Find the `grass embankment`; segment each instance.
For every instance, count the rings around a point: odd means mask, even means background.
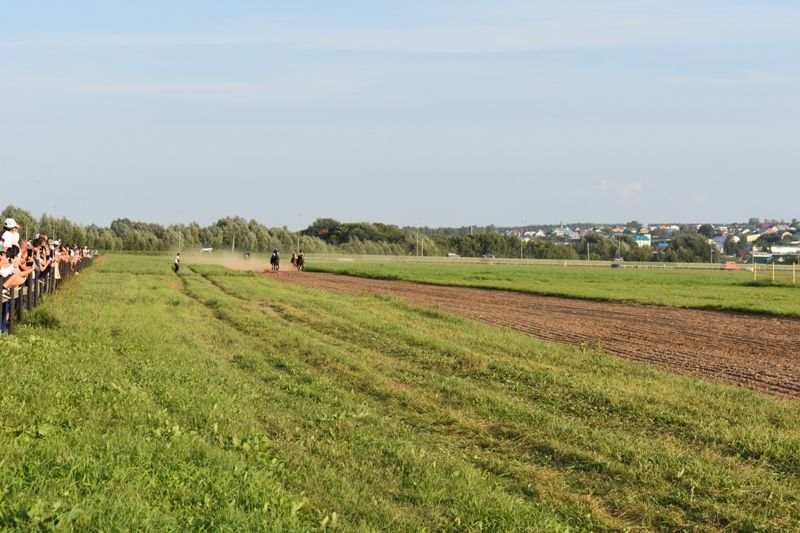
[[[398,262],[342,262],[321,260],[307,265],[307,270],[321,271],[382,279],[395,279],[434,284],[510,290],[535,294],[605,301],[633,302],[666,306],[748,312],[800,317],[800,286],[772,285],[767,282],[752,283],[752,273],[715,270],[690,270],[582,267],[526,266],[499,264],[433,264]],[[792,273],[781,272],[784,279]]]
[[[800,524],[800,406],[747,391],[673,375],[599,353],[553,344],[384,297],[350,297],[287,286],[250,273],[199,265],[173,276],[163,258],[113,257],[88,270],[34,312],[18,336],[0,340],[0,528],[54,526],[101,529],[316,529],[336,525],[346,530],[613,530],[631,528],[678,530],[798,530]]]

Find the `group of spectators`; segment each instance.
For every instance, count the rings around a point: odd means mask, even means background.
[[[0,281],[2,289],[3,314],[10,312],[10,306],[5,304],[11,300],[15,289],[25,285],[31,277],[35,280],[43,280],[52,271],[56,280],[61,280],[60,265],[67,263],[74,265],[84,257],[92,257],[93,253],[85,248],[81,248],[76,245],[68,246],[43,234],[38,234],[31,242],[20,238],[19,226],[13,218],[8,218],[4,221],[2,236],[0,242],[2,249],[0,253]]]

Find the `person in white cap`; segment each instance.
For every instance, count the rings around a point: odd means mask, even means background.
[[[2,247],[4,250],[14,245],[19,245],[19,226],[13,218],[7,218],[4,223],[4,232],[2,236]]]

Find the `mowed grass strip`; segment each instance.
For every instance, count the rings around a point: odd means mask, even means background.
[[[599,352],[560,346],[381,296],[350,297],[284,285],[252,274],[199,265],[172,276],[163,258],[113,257],[87,271],[32,315],[18,337],[0,339],[0,528],[52,526],[112,529],[149,528],[313,530],[337,526],[346,530],[505,530],[734,529],[792,530],[800,527],[798,404],[630,364]]]
[[[485,473],[448,449],[433,447],[402,421],[371,408],[375,402],[307,369],[300,358],[302,333],[271,312],[256,318],[298,353],[284,353],[274,344],[242,333],[242,326],[222,319],[223,301],[199,303],[183,292],[196,283],[219,292],[199,276],[165,276],[156,259],[111,257],[106,265],[93,267],[30,318],[32,322],[15,337],[3,339],[0,462],[0,527],[67,526],[104,529],[159,528],[310,530],[336,526],[355,530],[516,529],[533,525],[545,529],[559,529],[566,521],[552,512],[505,491]]]
[[[594,351],[585,352],[540,341],[382,297],[351,297],[308,291],[283,286],[205,268],[199,269],[222,293],[239,298],[225,312],[229,320],[251,316],[265,300],[284,310],[287,321],[313,327],[320,345],[308,355],[311,368],[324,368],[391,407],[392,411],[423,430],[441,429],[440,436],[472,456],[478,465],[501,476],[509,490],[540,499],[586,528],[647,526],[668,529],[727,524],[750,527],[762,511],[750,506],[756,493],[771,501],[776,486],[784,486],[786,500],[766,511],[780,520],[797,513],[798,432],[785,422],[786,410],[799,414],[793,404],[775,401],[749,392],[689,379],[630,364]],[[334,364],[330,355],[320,353],[327,347],[341,348],[342,362]],[[580,523],[580,516],[600,517],[596,523]]]
[[[752,273],[747,271],[695,270],[583,267],[493,264],[433,264],[402,262],[354,262],[326,261],[322,258],[307,264],[305,269],[380,279],[391,279],[433,284],[509,290],[534,294],[605,301],[633,302],[666,306],[771,314],[781,316],[800,317],[800,285],[791,286],[791,272],[781,271],[779,276],[783,283],[773,285],[764,280],[769,276],[765,266],[758,283],[754,283]]]
[[[20,527],[120,530],[139,529],[254,529],[267,525],[278,530],[308,529],[319,523],[317,517],[301,513],[306,496],[288,490],[280,480],[284,466],[272,451],[271,438],[262,428],[255,405],[264,409],[264,397],[245,381],[251,377],[232,366],[236,339],[224,328],[216,328],[207,310],[182,295],[174,279],[156,277],[163,270],[145,269],[152,262],[134,258],[112,258],[105,266],[94,266],[75,279],[30,317],[29,323],[47,325],[21,327],[17,336],[0,339],[0,391],[0,529]]]

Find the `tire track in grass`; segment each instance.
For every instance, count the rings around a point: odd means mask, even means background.
[[[800,344],[786,340],[800,338],[800,320],[796,319],[731,312],[695,310],[631,304],[599,302],[525,294],[508,291],[446,286],[399,281],[388,281],[333,274],[286,272],[272,277],[282,282],[358,295],[371,292],[395,295],[411,302],[428,305],[549,340],[577,345],[600,342],[604,350],[621,357],[704,378],[716,379],[776,396],[800,400]]]
[[[428,398],[423,405],[419,400],[417,391],[398,387],[391,381],[377,375],[359,361],[352,360],[343,354],[354,355],[351,348],[338,340],[319,336],[316,332],[305,330],[303,334],[305,343],[311,343],[313,348],[306,350],[301,362],[311,372],[336,377],[335,382],[341,385],[343,380],[349,390],[354,390],[372,400],[376,408],[420,431],[443,438],[452,446],[460,448],[465,457],[472,458],[468,461],[506,487],[528,500],[531,490],[528,486],[531,479],[521,485],[508,484],[506,479],[497,478],[497,469],[486,469],[484,463],[499,462],[506,454],[503,450],[485,452],[471,439],[466,442],[462,438],[469,433],[463,431],[457,435],[445,433],[445,429],[453,429],[454,420],[451,414],[443,412],[436,407],[436,402]],[[559,513],[571,522],[590,527],[591,523],[585,523],[585,515],[597,507],[590,506],[579,496],[574,496],[573,505],[580,505],[583,510],[578,512],[563,511]],[[342,362],[336,364],[320,356],[330,347],[335,347]],[[549,475],[542,479],[542,484],[557,484],[557,477]],[[483,428],[492,424],[479,420],[473,426]],[[569,495],[572,491],[565,485],[558,494]],[[253,335],[246,329],[242,329],[243,334]],[[613,524],[617,521],[609,516],[608,520]],[[478,452],[482,457],[489,454],[490,458],[478,458]],[[236,293],[226,290],[234,299]],[[617,524],[614,528],[624,527],[624,524]],[[243,303],[247,300],[237,299]]]
[[[402,324],[389,331],[382,331],[380,336],[367,342],[363,340],[368,336],[363,328],[372,319],[366,319],[355,326],[350,322],[332,325],[343,320],[334,309],[330,309],[323,306],[312,307],[306,317],[308,324],[330,335],[341,337],[346,334],[346,339],[350,344],[374,347],[371,343],[377,342],[389,353],[395,353],[399,357],[403,357],[407,348],[403,348],[401,344],[387,341],[403,340],[413,348],[418,347],[409,328],[402,325],[407,317],[395,317],[392,321]],[[643,428],[648,426],[652,422],[651,417],[655,420],[662,420],[667,423],[666,427],[675,433],[669,436],[677,436],[688,444],[695,443],[700,437],[708,445],[714,446],[723,454],[740,456],[744,454],[750,457],[766,457],[766,451],[759,451],[734,447],[730,440],[720,439],[716,433],[693,433],[687,430],[679,419],[664,418],[663,413],[646,411],[630,402],[628,411],[620,413],[619,418],[620,426],[630,425],[632,418],[638,420]],[[496,363],[493,372],[499,372],[503,375],[508,375],[504,371],[516,368],[526,371],[530,371],[535,368],[518,358],[508,358],[502,352],[492,357]],[[591,406],[587,401],[581,414],[585,416],[587,412],[592,416],[594,411],[598,411],[593,421],[601,425],[608,425],[608,416],[615,416],[613,412],[598,410],[596,390],[593,394]],[[782,469],[782,471],[794,475],[800,470],[796,456],[790,460],[785,456],[770,456],[773,465]],[[527,381],[522,383],[516,383],[523,389],[529,391],[531,395],[526,399],[530,402],[539,403],[548,399],[542,394],[537,395],[538,390],[543,384]],[[458,355],[462,353],[467,353],[467,348],[463,341],[454,341],[460,343],[454,346],[450,345],[446,347],[439,341],[434,348],[443,353]],[[436,330],[439,336],[448,334],[448,330],[469,329],[470,325],[458,323],[453,324],[448,323]],[[438,311],[431,311],[408,304],[404,304],[411,312],[420,313],[424,316],[447,316]],[[592,356],[590,368],[585,370],[586,375],[594,378],[599,368],[595,365],[600,361],[593,358],[604,356],[598,353]],[[763,400],[747,398],[748,393],[731,390],[729,392],[737,395],[741,394],[742,398],[736,401],[752,402],[754,400],[761,402]],[[562,389],[557,392],[562,395],[573,388],[571,383],[562,381],[558,384]],[[519,392],[510,386],[500,391],[514,398],[518,397]],[[635,373],[640,375],[633,378],[649,377],[650,371],[642,366]],[[699,381],[696,385],[702,389],[706,388],[713,389],[716,385]],[[475,370],[467,369],[459,375],[469,378]],[[581,358],[572,353],[572,367],[579,363]],[[576,397],[587,392],[576,388],[571,394]],[[314,315],[328,314],[317,321],[318,326],[314,326]],[[678,410],[685,410],[687,406],[682,404],[677,404],[673,407]],[[611,405],[619,404],[623,400],[616,397]],[[461,372],[457,366],[446,370],[454,372]],[[609,364],[606,372],[614,371],[614,365]],[[495,381],[489,380],[489,386],[494,386]],[[637,401],[648,399],[640,395]],[[771,403],[765,397],[762,403]],[[556,408],[555,404],[551,402],[551,407]],[[395,351],[395,345],[401,346]],[[586,379],[578,380],[582,384]],[[576,406],[570,405],[570,411]],[[675,377],[676,382],[682,379]],[[630,369],[626,369],[626,373],[630,373]],[[228,278],[219,278],[223,280]]]
[[[256,344],[270,343],[270,349],[276,353],[292,354],[292,347],[299,358],[295,361],[301,364],[304,371],[316,376],[320,376],[326,381],[331,379],[330,364],[321,370],[320,365],[312,363],[319,354],[330,350],[329,346],[319,343],[315,338],[307,338],[306,332],[298,333],[296,326],[287,322],[281,327],[291,333],[290,340],[279,338],[280,336],[263,331],[255,331],[251,328],[258,328],[257,321],[245,323],[240,322],[227,311],[234,313],[234,309],[226,309],[222,314],[216,305],[213,310],[219,319],[223,320],[239,331]],[[236,302],[229,305],[237,307],[246,307],[243,318],[249,313],[255,312],[258,308],[252,308],[253,302],[231,295],[230,291],[224,291],[207,279],[203,279],[208,287],[218,293],[221,300],[224,296]],[[382,400],[386,398],[382,395],[378,398],[370,397],[374,409],[379,412],[384,412],[386,407]],[[408,427],[410,432],[415,435],[419,434],[420,428],[408,424],[403,418],[390,417],[403,427]],[[197,294],[190,290],[190,295],[202,304],[207,304],[210,297]],[[341,386],[341,380],[332,380],[338,390]],[[529,500],[527,504],[539,508],[538,504]],[[448,462],[447,458],[438,460]],[[507,494],[504,490],[499,494]],[[350,394],[342,391],[341,394]],[[313,383],[304,385],[312,386]],[[494,478],[493,473],[489,478]],[[399,505],[403,500],[398,500]],[[383,416],[389,416],[388,412]],[[382,448],[383,443],[377,449]],[[424,442],[428,443],[427,437]],[[492,486],[488,483],[486,487]],[[420,437],[415,437],[416,441]]]
[[[568,454],[563,462],[573,467],[577,465],[585,465],[578,468],[581,469],[587,468],[591,470],[597,469],[599,465],[602,472],[602,463],[597,463],[593,461],[585,462],[577,456],[569,456]],[[512,441],[515,437],[513,436],[522,434],[520,428],[512,428],[514,427],[504,428],[501,424],[496,428],[501,434],[508,433],[511,437]],[[557,450],[545,446],[534,450],[540,455],[548,455],[556,458],[559,454]],[[349,339],[352,344],[359,344],[355,339],[367,337],[359,332],[354,332],[353,337]],[[658,442],[653,441],[646,449],[655,449],[659,446]],[[587,427],[579,428],[580,432],[592,433],[591,429]],[[337,328],[333,331],[343,331],[345,328]],[[756,478],[767,474],[755,474]],[[421,395],[421,390],[416,392]]]
[[[530,439],[530,434],[526,434],[524,427],[518,428],[501,424],[494,426],[486,420],[464,411],[462,405],[449,406],[456,412],[442,416],[441,410],[436,408],[436,402],[429,400],[420,404],[427,397],[423,391],[414,385],[406,383],[404,387],[393,386],[393,382],[381,374],[391,372],[391,367],[378,368],[378,372],[358,362],[379,359],[382,354],[373,350],[353,350],[353,345],[359,344],[351,337],[344,340],[337,337],[337,332],[348,329],[340,326],[331,326],[331,331],[321,333],[320,341],[321,345],[337,345],[344,350],[347,346],[352,357],[343,365],[332,366],[329,362],[325,370],[332,369],[359,390],[376,397],[380,402],[393,402],[404,417],[412,405],[421,419],[415,417],[409,421],[422,427],[431,421],[424,416],[446,423],[438,425],[447,429],[460,428],[457,430],[475,438],[474,428],[492,427],[496,433],[492,438],[505,443],[506,448],[502,449],[500,445],[494,446],[498,457],[516,452],[519,458],[519,442],[523,439]],[[598,463],[593,459],[584,463],[583,452],[576,456],[566,454],[561,461],[563,466],[593,472],[599,467],[601,473],[606,466],[604,462]],[[529,455],[539,460],[544,456],[557,456],[564,451],[559,451],[558,447],[534,445]],[[601,475],[596,487],[600,493],[607,482],[603,480],[615,474]],[[591,431],[585,427],[579,427],[574,430],[581,434],[586,433],[591,435]],[[681,456],[684,452],[676,452],[677,457],[685,463],[687,458]],[[330,316],[321,316],[319,320],[323,323],[329,320]],[[318,365],[321,361],[312,358],[310,364]],[[461,425],[452,418],[466,420]],[[750,479],[758,478],[760,474],[754,472]],[[668,498],[680,498],[678,492]],[[704,511],[698,509],[694,512],[707,513],[708,509]],[[233,295],[236,291],[227,291]],[[675,468],[679,468],[680,460]],[[736,520],[733,516],[728,520]],[[391,363],[397,367],[397,362]]]

